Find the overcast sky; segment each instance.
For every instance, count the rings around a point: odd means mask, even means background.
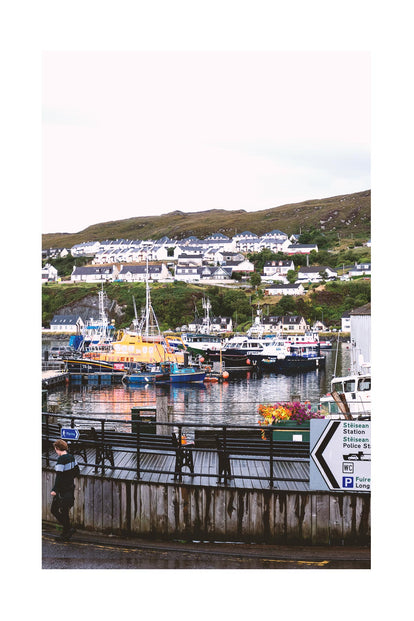
[[[42,232],[76,232],[96,223],[145,215],[160,215],[176,210],[187,212],[216,209],[256,211],[289,203],[370,189],[370,53],[353,52],[47,52],[43,54],[43,211]]]

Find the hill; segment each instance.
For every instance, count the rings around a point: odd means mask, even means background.
[[[361,192],[285,205],[255,212],[215,210],[187,213],[175,211],[159,216],[144,216],[95,224],[77,233],[55,233],[42,235],[42,248],[69,248],[75,244],[88,241],[111,239],[158,239],[164,236],[177,239],[182,239],[191,235],[203,238],[213,233],[220,232],[230,237],[247,230],[259,235],[278,228],[289,235],[313,228],[337,232],[346,237],[357,236],[364,238],[370,237],[371,213],[371,190]]]

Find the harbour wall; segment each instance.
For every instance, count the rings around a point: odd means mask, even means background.
[[[165,539],[176,539],[210,541],[234,541],[313,545],[369,545],[371,524],[370,495],[365,493],[307,492],[244,489],[188,485],[181,483],[161,484],[120,480],[102,477],[80,476],[76,481],[75,504],[71,514],[74,526],[81,529],[121,535]],[[44,521],[56,522],[50,512],[51,498],[50,492],[56,475],[52,469],[42,469],[42,517]]]

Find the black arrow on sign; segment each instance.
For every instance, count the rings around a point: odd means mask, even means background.
[[[326,447],[340,424],[340,422],[333,422],[325,437],[315,453],[315,457],[317,458],[325,473],[330,483],[332,488],[340,489],[340,487],[334,476],[322,455]]]

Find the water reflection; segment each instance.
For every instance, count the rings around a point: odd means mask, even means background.
[[[285,375],[267,374],[259,378],[252,374],[226,382],[214,384],[172,386],[166,385],[127,386],[110,384],[106,385],[73,383],[49,392],[47,409],[79,417],[83,415],[96,418],[109,418],[120,421],[129,421],[131,417],[131,408],[140,405],[153,405],[157,397],[163,395],[167,397],[172,413],[171,422],[203,423],[252,424],[257,423],[257,410],[259,404],[290,400],[295,395],[303,401],[307,400],[314,404],[318,403],[320,396],[327,392],[335,366],[338,375],[349,370],[350,362],[349,344],[342,344],[336,353],[336,346],[330,351],[325,351],[327,368],[296,375]]]

